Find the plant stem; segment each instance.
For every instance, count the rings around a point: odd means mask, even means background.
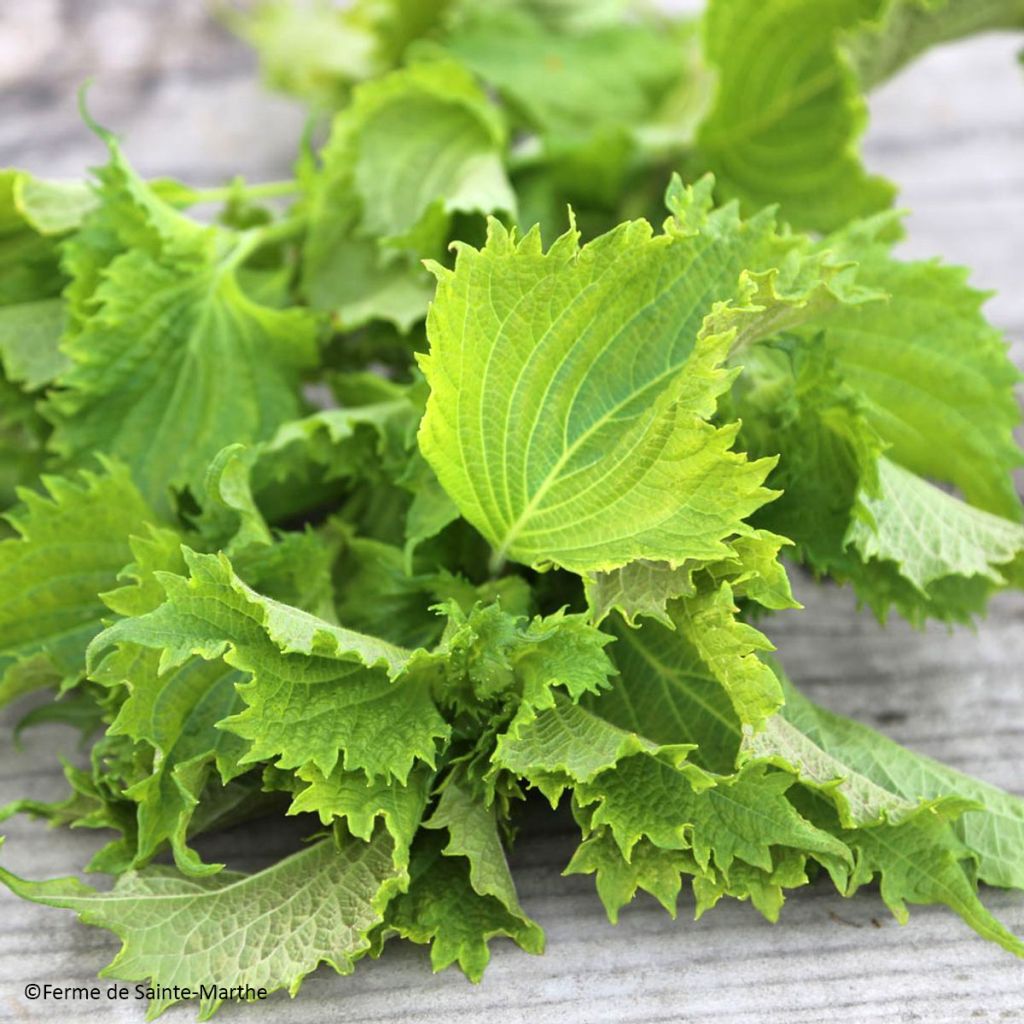
[[[299,183],[295,179],[268,182],[251,185],[246,185],[241,183],[206,189],[198,189],[193,191],[194,201],[198,203],[226,201],[235,195],[240,193],[251,199],[261,199],[288,196],[296,194],[300,188]]]
[[[290,239],[302,234],[306,228],[307,224],[305,216],[295,216],[268,225],[250,229],[242,233],[237,243],[227,256],[222,265],[223,270],[231,270],[242,264],[252,253],[266,245]]]

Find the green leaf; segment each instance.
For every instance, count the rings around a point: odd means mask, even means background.
[[[80,227],[85,216],[95,208],[97,201],[92,189],[84,182],[51,181],[38,178],[26,172],[13,172],[12,189],[13,202],[24,221],[38,234],[55,237],[65,235]]]
[[[203,491],[203,513],[199,525],[200,531],[205,535],[220,542],[217,546],[222,548],[229,556],[253,546],[266,546],[272,544],[273,539],[267,524],[254,499],[251,479],[253,467],[258,457],[258,451],[240,444],[232,444],[220,450],[207,469]]]
[[[398,547],[356,536],[348,536],[337,563],[336,578],[341,581],[337,605],[339,618],[352,627],[407,647],[425,647],[438,642],[446,623],[432,608],[447,596],[452,588],[465,588],[471,605],[478,597],[477,589],[443,573],[407,574],[405,555]]]
[[[0,170],[0,365],[6,378],[32,392],[51,382],[67,366],[67,359],[57,348],[64,325],[64,313],[59,294],[66,280],[59,266],[58,237],[78,227],[83,217],[95,200],[86,185],[46,182],[21,171]]]
[[[157,576],[166,593],[165,603],[150,613],[112,625],[96,643],[97,652],[124,640],[164,649],[161,668],[178,664],[193,654],[215,659],[234,645],[272,646],[280,656],[295,654],[353,663],[365,668],[384,668],[389,679],[401,676],[415,658],[415,652],[324,621],[311,614],[259,594],[238,578],[226,556],[201,554],[185,549],[185,561],[191,575],[188,579],[165,571]]]
[[[205,662],[195,657],[161,675],[158,652],[125,643],[92,668],[91,677],[108,689],[114,710],[107,737],[127,737],[152,754],[142,759],[142,775],[120,794],[137,805],[131,868],[143,867],[168,843],[178,868],[188,875],[204,875],[218,871],[223,865],[205,864],[187,844],[202,818],[211,814],[211,806],[234,797],[211,777],[215,768],[224,787],[245,770],[237,765],[246,745],[237,737],[215,727],[241,704],[234,688],[244,677],[221,661]],[[180,537],[172,530],[150,528],[146,535],[130,538],[134,561],[119,574],[124,586],[100,595],[108,607],[124,616],[141,616],[158,608],[165,596],[156,576],[160,572],[184,570]]]
[[[694,575],[703,569],[714,579],[730,583],[734,596],[753,600],[769,609],[800,608],[794,599],[785,569],[778,561],[779,550],[791,542],[767,531],[757,530],[748,535],[741,535],[729,543],[732,553],[720,560],[706,564],[695,561],[674,568],[670,563],[638,560],[612,572],[591,574],[584,578],[586,598],[595,622],[600,624],[613,610],[619,612],[627,624],[635,627],[639,617],[651,618],[672,629],[676,628],[668,607],[676,598],[692,598],[698,593]]]
[[[257,469],[258,477],[283,479],[295,474],[297,459],[301,457],[325,467],[329,478],[359,475],[369,471],[366,462],[378,471],[381,464],[404,463],[408,437],[415,428],[417,411],[403,393],[392,399],[344,408],[322,410],[304,418],[284,423],[261,449]]]
[[[190,488],[199,495],[209,463],[226,444],[262,440],[299,412],[298,371],[316,360],[315,322],[307,310],[274,310],[251,301],[239,286],[235,268],[259,240],[259,232],[245,237],[188,221],[136,177],[111,141],[111,161],[101,174],[100,205],[87,220],[65,260],[73,280],[68,292],[73,321],[63,348],[74,364],[59,380],[62,389],[51,396],[47,407],[56,427],[50,447],[68,460],[79,461],[99,450],[113,454],[128,464],[145,497],[160,511],[169,509],[169,489]]]
[[[0,310],[57,296],[65,282],[60,270],[56,237],[78,226],[92,196],[83,186],[58,184],[39,180],[21,170],[0,169]]]
[[[410,869],[411,881],[408,891],[397,896],[388,906],[385,925],[380,941],[392,934],[423,944],[430,943],[432,969],[437,972],[456,962],[471,981],[479,982],[490,957],[488,943],[493,937],[508,936],[527,952],[537,954],[544,951],[544,935],[539,926],[508,911],[496,897],[479,894],[470,883],[468,863],[464,857],[443,856],[442,841],[428,831],[421,831],[414,846]]]
[[[412,66],[360,89],[351,110],[352,130],[359,134],[353,164],[354,185],[361,204],[361,227],[366,233],[391,245],[407,244],[425,230],[432,231],[435,213],[515,211],[515,200],[501,163],[500,149],[504,142],[504,128],[499,113],[460,65],[450,61]],[[336,156],[330,150],[325,159]]]
[[[776,743],[775,754],[785,758],[804,775],[816,775],[821,782],[829,772],[838,772],[849,781],[836,789],[838,800],[844,799],[854,786],[863,790],[863,779],[912,804],[950,797],[981,805],[979,810],[966,810],[951,826],[978,863],[978,877],[989,884],[1024,889],[1024,800],[907,749],[862,724],[815,706],[782,677],[786,694],[783,718],[833,761],[844,767],[818,769],[812,755],[795,753],[789,741],[782,745],[772,727],[751,741],[766,755],[765,743]],[[878,812],[874,796],[868,804],[852,803],[852,813],[869,818]],[[898,820],[890,809],[889,816]]]
[[[258,52],[264,81],[272,88],[287,92],[318,108],[329,110],[343,106],[353,84],[381,74],[397,63],[409,42],[431,29],[450,5],[450,0],[358,0],[340,9],[322,0],[297,5],[285,0],[266,0],[250,10],[230,10],[229,25]]]
[[[755,628],[737,620],[732,588],[724,582],[719,588],[677,602],[673,610],[673,621],[700,661],[720,684],[728,695],[738,720],[746,727],[755,730],[782,704],[782,693],[772,671],[758,656],[758,652],[766,652],[774,649],[770,641]]]
[[[903,798],[889,786],[881,785],[855,770],[829,743],[824,750],[812,737],[817,733],[806,733],[791,720],[803,721],[799,708],[811,706],[806,700],[791,691],[797,709],[796,714],[788,707],[767,721],[762,732],[743,736],[740,754],[741,763],[749,760],[770,764],[796,774],[801,782],[823,793],[835,805],[843,828],[855,828],[887,822],[895,823],[904,819],[917,809],[918,802]]]
[[[144,493],[159,509],[168,507],[168,488],[190,487],[199,494],[208,464],[227,442],[262,440],[298,412],[296,368],[313,361],[313,325],[305,312],[272,310],[247,300],[227,265],[211,260],[204,265],[164,266],[138,250],[116,257],[96,293],[96,311],[65,349],[76,365],[60,380],[65,389],[51,397],[50,406],[56,427],[52,447],[67,459],[81,458],[97,450],[111,452],[129,464]],[[242,365],[250,370],[226,389],[220,383],[234,378]]]
[[[701,870],[690,851],[662,849],[643,839],[634,847],[627,861],[607,829],[600,829],[580,844],[563,874],[595,874],[597,890],[611,922],[617,923],[620,909],[633,900],[639,889],[652,894],[672,917],[676,916],[677,899],[681,888],[681,874],[700,875]]]
[[[998,567],[1011,562],[1024,551],[1024,526],[970,506],[884,457],[878,460],[879,490],[877,496],[865,495],[861,500],[872,521],[853,520],[846,541],[855,546],[864,560],[874,559],[893,562],[901,576],[926,595],[931,584],[949,577],[984,577],[996,584],[1007,582]]]
[[[331,825],[335,819],[343,819],[351,834],[365,841],[371,840],[378,816],[394,841],[396,861],[407,867],[410,846],[421,824],[433,781],[433,773],[420,767],[412,772],[407,784],[403,785],[396,781],[368,780],[362,772],[349,772],[337,767],[326,777],[313,764],[296,770],[296,777],[309,784],[297,792],[288,811],[289,815],[315,811],[324,825]]]
[[[397,482],[413,492],[413,498],[406,516],[405,547],[406,558],[410,561],[421,543],[439,534],[449,525],[459,519],[459,511],[441,485],[433,471],[417,448],[410,455],[406,469]]]
[[[851,521],[858,512],[861,486],[877,489],[877,461],[885,445],[865,418],[862,400],[844,383],[840,369],[818,336],[802,339],[786,338],[754,346],[744,354],[744,369],[730,398],[733,414],[742,417],[741,443],[751,454],[781,456],[770,480],[783,494],[755,515],[756,524],[794,539],[800,557],[822,572],[835,571],[848,560],[843,544]]]
[[[697,590],[692,578],[699,562],[686,563],[674,567],[671,563],[639,559],[611,572],[596,572],[585,577],[586,598],[595,623],[601,624],[613,611],[618,611],[629,626],[636,627],[638,617],[652,618],[671,629],[674,625],[668,613],[668,602],[683,596],[693,596]]]
[[[704,767],[723,774],[731,772],[735,767],[741,728],[729,697],[718,679],[683,633],[649,621],[639,629],[630,628],[613,618],[607,626],[617,639],[610,652],[618,672],[609,690],[597,699],[588,698],[584,703],[587,708],[624,730],[637,733],[660,745],[685,744],[698,746],[692,757]]]
[[[247,747],[239,737],[215,727],[241,704],[235,688],[244,676],[221,661],[205,662],[195,657],[160,675],[157,652],[125,647],[110,657],[93,674],[101,683],[126,685],[130,693],[107,732],[111,735],[124,735],[149,745],[154,749],[153,772],[124,791],[138,806],[138,845],[132,867],[142,867],[168,842],[178,868],[188,875],[211,874],[224,865],[206,863],[187,845],[193,817],[215,765],[223,784],[246,770],[238,764]]]
[[[865,418],[889,446],[887,456],[918,475],[955,485],[971,505],[1018,521],[1023,515],[1010,473],[1024,462],[1024,458],[1012,435],[1022,417],[1013,389],[1021,374],[1009,359],[1006,339],[981,314],[988,295],[967,285],[967,271],[932,261],[903,262],[892,258],[888,249],[902,231],[890,215],[852,225],[821,243],[841,258],[858,259],[858,281],[888,293],[888,301],[835,309],[828,322],[825,343],[843,380],[860,398]]]
[[[448,61],[412,65],[357,88],[352,105],[337,117],[323,155],[323,169],[313,182],[310,200],[311,228],[304,254],[303,283],[313,307],[333,311],[343,328],[353,328],[375,318],[389,319],[404,332],[425,313],[431,290],[428,277],[418,263],[418,256],[440,254],[453,213],[514,211],[516,204],[500,158],[505,131],[498,111],[461,65]]]
[[[449,616],[449,624],[438,652],[447,655],[445,702],[478,718],[489,712],[502,718],[507,711],[518,711],[520,720],[527,721],[536,711],[554,706],[558,690],[577,702],[584,694],[595,694],[605,687],[612,667],[604,649],[611,638],[586,622],[584,617],[560,612],[525,622],[523,617],[503,612],[499,601],[485,606],[477,604],[467,614],[451,601],[442,606]]]
[[[171,671],[194,655],[207,660],[221,659],[252,678],[238,687],[246,708],[221,724],[249,743],[241,765],[274,758],[280,768],[297,768],[310,763],[328,776],[339,762],[348,770],[362,769],[369,776],[395,777],[404,782],[417,759],[433,765],[437,741],[445,739],[450,731],[431,700],[430,680],[419,674],[394,683],[419,656],[413,652],[329,623],[310,614],[257,594],[235,576],[226,558],[185,551],[191,578],[164,573],[159,576],[168,600],[153,612],[117,622],[94,641],[93,657],[109,647],[127,642],[162,650],[160,672]]]
[[[705,911],[714,907],[723,895],[727,895],[740,900],[749,900],[771,923],[776,923],[785,898],[784,890],[805,885],[809,880],[806,871],[807,857],[795,850],[781,850],[770,872],[738,861],[728,876],[703,873],[694,877],[692,885],[697,904],[695,918],[701,917]]]
[[[153,986],[188,988],[198,993],[200,986],[247,986],[272,992],[285,987],[293,997],[305,976],[323,962],[345,975],[369,947],[368,932],[381,921],[383,910],[404,879],[392,860],[393,840],[382,829],[369,841],[324,839],[254,875],[226,872],[209,879],[187,878],[166,867],[125,874],[110,893],[95,891],[73,877],[42,882],[25,881],[0,868],[0,880],[18,895],[42,904],[74,910],[85,923],[107,928],[122,938],[122,949],[103,975],[130,981],[151,982]],[[215,991],[199,998],[200,1018],[208,1019],[226,998]],[[155,1016],[176,1000],[161,997],[150,1002],[149,1016]]]
[[[48,432],[48,426],[37,412],[35,399],[5,378],[0,371],[0,510],[8,511],[16,502],[18,488],[34,484],[45,465],[46,457],[43,448]],[[5,525],[0,524],[0,537],[10,536],[12,530]]]
[[[738,620],[732,588],[728,582],[717,583],[712,574],[710,586],[706,578],[692,596],[675,599],[666,608],[661,622],[644,624],[635,640],[620,624],[612,625],[620,640],[622,680],[614,686],[608,703],[610,716],[621,725],[667,742],[707,742],[709,756],[724,768],[721,757],[730,746],[733,723],[741,723],[745,731],[756,730],[782,705],[782,690],[773,672],[758,655],[774,647],[760,631]],[[688,703],[708,682],[719,686],[733,708],[731,713],[722,707],[723,702],[705,692],[683,713],[673,703],[681,698]],[[677,630],[677,637],[665,637],[666,629]],[[688,718],[700,723],[699,730],[687,724]],[[643,677],[657,679],[661,686],[655,686]],[[637,689],[635,702],[630,691]],[[682,735],[671,735],[678,728]]]
[[[64,310],[59,298],[46,298],[0,307],[0,363],[8,380],[19,384],[27,391],[35,391],[50,383],[68,367],[68,360],[58,347],[65,320]]]
[[[778,559],[781,548],[791,545],[792,541],[764,530],[756,530],[749,534],[738,537],[730,543],[735,553],[719,563],[713,563],[706,568],[714,579],[728,581],[735,597],[753,601],[765,608],[773,610],[793,609],[802,607],[793,597],[789,579],[785,569]]]
[[[699,169],[714,171],[725,194],[741,198],[753,210],[769,202],[780,202],[783,217],[798,227],[832,231],[850,219],[890,206],[895,190],[886,180],[866,174],[856,153],[856,143],[864,127],[867,113],[855,71],[840,45],[845,31],[876,15],[882,0],[778,0],[769,4],[754,0],[710,0],[704,18],[705,52],[718,74],[714,103],[698,131],[696,161]]]
[[[507,911],[527,925],[531,923],[520,905],[499,832],[496,805],[486,806],[468,780],[453,773],[445,780],[437,807],[424,827],[428,829],[447,829],[450,839],[441,852],[448,857],[463,856],[469,860],[469,883],[478,895],[496,898]]]
[[[84,471],[76,478],[44,477],[48,495],[23,490],[21,508],[7,515],[19,537],[0,541],[0,591],[6,596],[0,607],[0,704],[45,684],[73,681],[84,672],[86,646],[100,630],[106,607],[98,594],[114,586],[122,569],[133,559],[128,535],[142,531],[153,516],[123,467],[108,463],[100,474]]]
[[[896,218],[886,215],[854,224],[822,243],[839,257],[859,257],[858,279],[868,288],[886,288],[889,300],[832,309],[823,333],[758,345],[745,354],[745,371],[733,392],[731,412],[743,418],[741,441],[753,455],[782,455],[770,483],[784,491],[780,500],[756,513],[756,522],[794,538],[799,554],[817,570],[852,582],[858,594],[882,618],[893,605],[915,624],[929,616],[962,621],[983,610],[989,594],[1004,584],[998,568],[1014,559],[1017,526],[982,514],[986,511],[1018,521],[1022,512],[1010,473],[1023,459],[1012,433],[1020,415],[1012,388],[1019,375],[1007,358],[1004,340],[980,316],[981,295],[967,287],[962,271],[933,262],[901,263],[888,254],[900,231]],[[967,500],[965,505],[924,482],[930,478],[954,485]],[[917,530],[943,538],[933,553],[913,537]]]
[[[658,746],[648,739],[613,725],[593,711],[574,704],[564,698],[558,698],[553,706],[523,721],[521,715],[508,731],[497,738],[491,763],[537,785],[555,804],[567,782],[590,782],[595,776],[617,764],[621,759],[643,751],[655,752]],[[597,701],[594,706],[601,709],[603,701]]]
[[[848,894],[879,876],[882,898],[901,924],[909,918],[905,903],[928,904],[942,903],[954,910],[979,934],[1020,957],[1024,957],[1024,944],[986,910],[978,898],[971,862],[972,852],[946,827],[949,817],[959,812],[960,808],[954,801],[950,808],[923,805],[910,819],[899,824],[861,830],[850,837],[850,843],[855,852],[855,865]]]
[[[870,88],[878,85],[929,48],[969,35],[992,30],[1024,28],[1024,4],[1019,0],[888,0],[881,8],[880,16],[874,21],[861,27],[847,38],[846,45],[864,86]]]
[[[612,128],[631,132],[651,117],[659,102],[681,74],[679,48],[667,24],[635,24],[622,19],[611,24],[569,33],[544,25],[540,19],[520,10],[494,10],[495,4],[477,10],[445,40],[444,47],[502,95],[525,124],[542,135],[547,148],[555,151]]]
[[[737,425],[716,428],[708,421],[732,376],[721,367],[731,348],[811,317],[847,292],[842,269],[803,256],[804,242],[776,237],[770,215],[741,222],[733,206],[711,211],[709,179],[686,191],[676,181],[668,196],[675,215],[657,237],[644,221],[628,222],[581,248],[573,228],[544,253],[536,230],[519,239],[493,220],[483,250],[460,244],[454,272],[434,267],[439,283],[428,321],[431,350],[420,361],[432,390],[419,436],[420,448],[461,512],[494,546],[497,564],[506,557],[537,567],[553,564],[579,572],[609,571],[637,558],[680,564],[688,558],[713,559],[729,554],[726,538],[746,531],[742,520],[772,495],[760,487],[769,463],[750,463],[731,449]]]
[[[684,761],[673,763],[642,753],[621,760],[614,768],[575,788],[575,796],[581,805],[598,804],[591,815],[591,828],[607,825],[625,858],[643,836],[662,849],[691,850],[702,871],[712,864],[727,877],[736,859],[769,872],[773,867],[772,847],[788,847],[842,862],[851,860],[845,844],[804,819],[784,796],[795,780],[785,773],[770,773],[762,766],[745,767],[735,777],[715,777]]]

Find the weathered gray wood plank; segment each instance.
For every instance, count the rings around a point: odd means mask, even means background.
[[[558,877],[574,846],[565,820],[535,813],[516,852],[514,868],[525,906],[547,928],[549,952],[535,959],[499,942],[484,983],[474,988],[452,971],[433,978],[424,951],[394,945],[380,963],[362,963],[351,979],[317,972],[294,1003],[279,995],[262,1008],[224,1008],[225,1020],[391,1022],[717,1022],[947,1022],[1024,1020],[1024,966],[974,936],[952,914],[940,909],[916,909],[907,928],[897,927],[873,893],[846,902],[819,885],[793,895],[778,926],[767,925],[748,905],[723,904],[694,925],[686,898],[674,923],[652,901],[641,898],[614,929],[605,919],[590,879]],[[97,117],[126,137],[132,157],[145,173],[177,175],[193,183],[214,184],[239,171],[255,179],[286,175],[301,126],[301,111],[258,88],[251,57],[205,18],[201,0],[34,0],[31,5],[0,2],[0,159],[52,175],[73,175],[102,156],[73,113],[73,94],[81,79],[99,70],[90,103]],[[1001,289],[990,315],[1017,340],[1018,361],[1024,361],[1024,159],[1024,84],[1012,59],[1017,42],[996,36],[937,52],[893,81],[873,98],[868,164],[902,184],[901,202],[913,209],[905,251],[914,257],[936,255],[971,266],[978,286]],[[977,632],[913,631],[896,622],[883,632],[865,615],[856,615],[849,593],[801,582],[810,610],[772,619],[769,630],[791,675],[814,700],[880,727],[895,739],[1013,791],[1024,792],[1024,595],[1004,595]],[[117,949],[110,935],[74,923],[67,913],[35,908],[0,892],[0,1021],[141,1021],[140,1005],[31,1003],[21,994],[27,981],[88,982]],[[5,825],[4,864],[34,878],[74,872],[98,843],[89,833],[54,832],[17,818]],[[64,731],[50,727],[29,734],[23,754],[0,743],[0,803],[17,795],[54,799],[63,791],[51,759],[70,742]],[[273,828],[255,844],[245,832],[217,837],[212,848],[239,867],[258,867],[286,850],[295,837]],[[1024,932],[1024,897],[989,891],[985,899],[1017,932]],[[192,1011],[176,1008],[166,1019],[188,1021]],[[0,716],[0,730],[17,717],[11,710]]]

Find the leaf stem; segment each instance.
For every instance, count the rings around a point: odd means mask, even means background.
[[[271,224],[251,229],[242,233],[237,243],[222,263],[222,269],[229,270],[236,268],[258,249],[270,244],[288,240],[300,235],[306,230],[307,221],[305,216],[294,216]]]
[[[273,198],[294,195],[299,191],[301,185],[294,179],[290,179],[249,185],[239,182],[220,187],[193,190],[194,203],[223,202],[238,194],[242,194],[251,199]]]

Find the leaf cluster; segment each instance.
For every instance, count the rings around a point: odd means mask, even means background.
[[[864,168],[855,146],[865,120],[864,92],[928,46],[968,31],[1022,24],[1020,3],[950,0],[712,0],[696,22],[626,8],[625,0],[359,0],[345,8],[269,1],[231,22],[258,50],[267,82],[302,97],[325,130],[323,145],[302,151],[293,181],[206,189],[138,176],[115,137],[96,127],[110,154],[88,183],[54,184],[17,170],[0,174],[0,508],[0,704],[49,691],[18,727],[59,720],[83,730],[89,756],[65,765],[69,796],[56,804],[17,799],[2,810],[109,832],[87,869],[117,876],[110,891],[70,878],[31,882],[0,869],[10,890],[116,932],[124,944],[108,973],[169,988],[209,983],[294,992],[321,962],[344,974],[395,937],[430,946],[431,963],[480,979],[496,936],[539,954],[545,936],[519,900],[507,857],[528,792],[569,808],[581,836],[565,872],[591,874],[611,920],[643,889],[674,914],[685,882],[698,916],[730,896],[777,920],[787,891],[821,876],[848,897],[873,880],[901,922],[909,904],[945,903],[980,934],[1023,956],[1024,944],[983,907],[978,883],[1024,889],[1024,803],[812,704],[788,681],[758,620],[797,608],[781,555],[850,586],[878,617],[971,622],[995,592],[1024,581],[1015,369],[962,269],[893,255],[901,230],[890,185]],[[204,835],[263,816],[295,816],[313,841],[263,870],[242,875],[204,857]],[[222,202],[213,221],[192,208]]]

